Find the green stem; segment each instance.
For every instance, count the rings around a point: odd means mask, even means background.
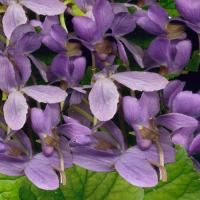
[[[93,123],[93,116],[88,113],[79,107],[77,106],[72,106],[72,109],[77,112],[79,113],[91,122]]]
[[[62,15],[61,13],[59,17],[60,19],[60,23],[63,28],[64,28],[67,33],[68,33],[68,31],[65,21],[65,17],[63,12]]]

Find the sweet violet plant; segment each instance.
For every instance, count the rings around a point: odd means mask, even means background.
[[[167,7],[162,7],[162,2],[141,0],[124,2],[104,0],[0,0],[1,23],[0,30],[0,98],[0,173],[9,176],[26,176],[32,184],[43,190],[55,190],[69,183],[65,171],[76,165],[90,171],[97,172],[116,173],[134,187],[149,188],[155,187],[162,182],[168,184],[170,174],[166,168],[176,162],[177,145],[182,147],[192,161],[195,170],[200,172],[200,165],[199,161],[200,147],[199,121],[200,115],[200,93],[187,88],[187,83],[182,76],[192,71],[198,71],[199,60],[198,47],[195,43],[198,37],[192,38],[189,33],[199,37],[200,31],[200,0],[177,0],[173,3],[180,15],[173,17]]]

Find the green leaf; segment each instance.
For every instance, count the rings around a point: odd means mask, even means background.
[[[180,147],[177,147],[176,163],[168,165],[167,167],[168,175],[168,182],[166,183],[161,183],[156,187],[152,189],[146,189],[145,191],[145,195],[144,200],[195,200],[199,199],[200,195],[200,178],[196,171],[194,169],[193,164],[190,158],[188,158],[186,151]]]
[[[171,17],[175,17],[179,16],[179,14],[177,10],[176,9],[175,0],[160,0],[159,2],[162,7],[165,8]]]
[[[78,167],[74,167],[74,168],[68,170],[67,174],[68,176],[68,187],[66,187],[63,191],[65,198],[71,200],[126,200],[142,200],[143,198],[143,189],[138,188],[133,186],[129,184],[124,180],[116,173],[98,173],[92,172],[82,169]]]
[[[39,189],[29,182],[25,177],[17,178],[8,177],[0,175],[0,200],[195,200],[199,199],[200,193],[200,178],[196,171],[194,170],[192,161],[187,155],[186,151],[180,147],[177,147],[176,163],[170,164],[167,166],[168,178],[168,182],[164,183],[160,183],[157,187],[143,190],[143,189],[132,186],[124,180],[115,172],[107,173],[97,173],[86,170],[79,167],[75,166],[67,170],[67,178],[68,182],[66,186],[61,186],[57,191],[47,191]]]
[[[2,175],[0,175],[0,200],[22,200],[19,197],[19,190],[25,178],[23,177],[10,177]]]
[[[199,66],[200,62],[200,58],[199,51],[197,50],[193,52],[192,57],[189,62],[186,68],[187,71],[196,72],[198,71]]]

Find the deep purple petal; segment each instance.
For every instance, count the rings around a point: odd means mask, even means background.
[[[175,0],[177,9],[184,18],[189,21],[195,23],[199,23],[200,21],[200,1],[196,0]]]
[[[170,81],[166,87],[163,91],[163,94],[164,100],[170,110],[172,109],[172,104],[175,97],[178,93],[182,91],[185,85],[185,83],[178,80],[173,80],[175,81]]]
[[[126,53],[124,45],[122,43],[122,41],[121,43],[118,39],[117,42],[117,47],[120,59],[122,60],[124,64],[129,65],[129,61]]]
[[[112,34],[116,36],[122,36],[129,33],[133,31],[136,26],[135,21],[134,15],[126,12],[122,12],[117,14],[116,14],[114,18],[114,20],[111,27],[112,31]]]
[[[113,22],[114,16],[114,15],[111,4],[106,0],[97,0],[93,8],[93,14],[95,18],[96,24],[97,24],[98,34],[102,35],[109,29]]]
[[[177,43],[176,48],[176,55],[174,61],[174,67],[176,71],[181,71],[188,63],[189,62],[192,50],[192,44],[190,40],[184,40]]]
[[[152,59],[156,61],[158,64],[163,65],[167,65],[167,64],[170,60],[170,41],[166,38],[161,37],[157,37],[156,39],[152,41],[148,49],[148,53]]]
[[[77,16],[72,19],[74,29],[76,33],[80,38],[85,40],[89,42],[93,40],[95,35],[95,33],[97,29],[97,27],[95,21],[94,22],[91,18],[84,16]]]
[[[200,135],[197,135],[193,140],[189,148],[189,151],[190,155],[199,153],[200,151]]]

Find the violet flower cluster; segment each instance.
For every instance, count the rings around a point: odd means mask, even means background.
[[[0,89],[1,93],[0,114],[0,173],[11,176],[26,176],[33,184],[42,189],[49,190],[57,189],[60,184],[67,184],[65,170],[75,164],[89,170],[100,172],[110,172],[115,171],[132,185],[142,187],[154,187],[161,181],[167,181],[166,164],[175,162],[175,145],[180,145],[185,148],[198,170],[200,165],[193,155],[200,153],[199,119],[200,115],[200,94],[184,90],[185,83],[179,80],[167,81],[166,75],[176,73],[181,74],[191,58],[192,50],[192,44],[185,31],[185,26],[200,34],[200,1],[176,0],[176,6],[182,17],[174,19],[155,1],[146,1],[149,10],[142,9],[141,4],[121,3],[116,3],[105,0],[74,0],[74,4],[80,8],[80,15],[73,15],[72,8],[72,1],[46,0],[0,0],[0,5],[2,12],[0,55]],[[144,49],[128,40],[126,36],[133,34],[135,29],[139,27],[154,37],[148,48]]]

